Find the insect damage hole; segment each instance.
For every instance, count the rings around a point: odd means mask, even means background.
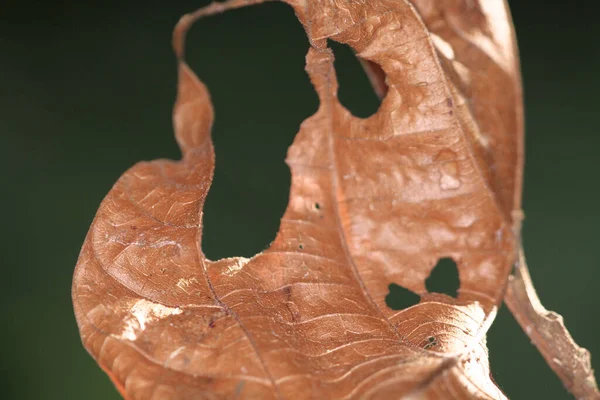
[[[420,300],[420,296],[413,292],[405,288],[394,283],[392,283],[388,286],[389,292],[385,298],[386,305],[390,308],[394,310],[401,310],[418,304]]]
[[[431,293],[442,293],[455,298],[457,297],[460,286],[460,281],[457,266],[454,260],[450,258],[440,258],[430,274],[430,275],[425,282],[426,289]]]
[[[427,342],[424,344],[423,348],[427,350],[432,348],[433,347],[437,346],[438,343],[437,342],[436,338],[432,336],[431,336],[427,338]]]
[[[318,108],[318,98],[303,67],[306,53],[306,35],[290,7],[284,4],[272,3],[264,7],[244,8],[212,18],[205,19],[191,30],[187,40],[195,45],[186,50],[188,62],[209,88],[215,109],[215,122],[212,133],[215,152],[215,175],[203,211],[202,250],[208,258],[214,260],[234,256],[251,257],[265,249],[276,235],[289,198],[290,186],[290,171],[284,162],[285,155],[303,120]],[[272,42],[274,32],[285,38],[285,45],[274,48],[263,44]],[[257,20],[268,20],[270,24],[256,24]]]
[[[376,93],[358,59],[351,48],[347,45],[330,40],[327,45],[334,51],[336,75],[339,83],[338,96],[339,101],[355,116],[362,118],[366,118],[376,113],[380,106],[381,102]]]

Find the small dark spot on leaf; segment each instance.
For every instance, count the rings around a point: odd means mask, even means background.
[[[291,287],[289,286],[285,286],[282,290],[287,299],[289,300],[291,296]]]
[[[133,225],[131,225],[130,229],[132,230],[136,230],[137,228],[137,226]]]
[[[452,297],[456,298],[460,287],[460,282],[456,263],[450,258],[441,258],[438,262],[425,282],[426,287],[429,292],[442,293]]]
[[[436,337],[431,336],[427,338],[427,343],[424,345],[424,349],[429,349],[437,345],[438,344],[435,338]]]
[[[299,244],[298,247],[301,251],[302,250],[304,249],[304,245],[303,244]]]
[[[314,203],[314,207],[316,210],[320,210],[321,209],[321,205],[317,202]]]
[[[399,310],[407,308],[417,304],[420,300],[420,296],[413,292],[394,283],[392,283],[388,286],[389,294],[385,298],[386,305],[394,310]]]

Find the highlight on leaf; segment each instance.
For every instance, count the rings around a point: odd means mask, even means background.
[[[119,179],[103,201],[86,237],[75,271],[72,291],[76,317],[84,345],[127,399],[254,398],[318,398],[345,399],[416,398],[435,399],[506,398],[490,377],[485,336],[503,296],[519,246],[523,139],[521,85],[512,24],[504,1],[367,1],[286,0],[305,29],[310,44],[305,69],[319,98],[320,108],[301,125],[286,158],[292,177],[289,202],[275,239],[268,249],[249,258],[237,257],[209,260],[202,252],[202,210],[213,176],[215,159],[211,136],[213,109],[207,89],[184,61],[185,34],[196,19],[264,1],[260,0],[228,0],[183,16],[174,31],[173,44],[178,63],[178,92],[173,114],[175,136],[183,155],[180,161],[162,160],[138,163]],[[366,119],[355,116],[338,101],[338,85],[329,40],[350,46],[367,69],[368,76],[383,99],[377,111]],[[459,282],[450,295],[429,290],[427,280],[443,259],[454,259]],[[392,291],[402,288],[414,295],[411,303],[399,308],[389,304]]]

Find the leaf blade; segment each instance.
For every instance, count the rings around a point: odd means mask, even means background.
[[[453,112],[457,93],[452,91],[423,21],[407,1],[392,6],[382,1],[330,9],[328,2],[292,3],[313,44],[307,56],[307,70],[322,102],[318,112],[303,123],[286,160],[292,171],[290,202],[277,236],[270,248],[250,259],[229,258],[211,262],[201,251],[201,209],[213,175],[214,157],[210,135],[213,114],[208,92],[183,61],[183,37],[194,17],[223,11],[227,6],[213,5],[176,27],[174,43],[180,61],[178,98],[174,111],[174,128],[184,158],[180,162],[162,161],[137,164],[120,179],[104,201],[86,239],[74,278],[73,296],[78,321],[86,346],[131,398],[189,398],[193,396],[283,398],[293,393],[328,398],[378,397],[388,393],[429,398],[504,397],[490,380],[485,338],[511,266],[512,225],[496,204],[496,195],[480,178],[482,167],[474,159],[462,126]],[[393,86],[378,113],[366,120],[355,118],[337,102],[333,57],[326,47],[327,37],[352,44],[362,57],[381,63]],[[458,258],[462,287],[458,299],[427,293],[423,282],[440,256]],[[385,306],[385,289],[394,279],[423,297],[421,304],[396,313]],[[403,36],[415,37],[400,50],[395,45]],[[371,24],[376,34],[364,35],[365,26]],[[228,6],[237,7],[245,3],[233,0]]]

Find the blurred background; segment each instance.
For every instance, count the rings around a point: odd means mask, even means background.
[[[175,91],[175,61],[170,48],[171,31],[179,16],[207,3],[202,1],[21,2],[6,0],[0,12],[0,147],[2,227],[0,261],[0,300],[4,310],[0,339],[0,397],[4,399],[120,399],[114,387],[81,345],[71,305],[70,285],[79,250],[99,203],[122,172],[140,160],[180,157],[170,127]],[[600,100],[600,31],[590,2],[515,2],[511,3],[520,46],[526,97],[527,142],[524,206],[525,212],[524,241],[533,280],[546,307],[561,313],[577,342],[592,351],[594,365],[600,369],[599,310],[600,301],[599,196]],[[250,256],[266,248],[275,235],[288,198],[289,171],[283,160],[301,121],[316,110],[317,99],[303,70],[307,40],[290,7],[282,4],[266,4],[203,20],[193,28],[188,41],[189,62],[211,90],[217,115],[213,134],[217,158],[216,177],[206,205],[204,248],[210,259],[236,255]],[[511,399],[567,399],[571,398],[503,306],[488,338],[493,376]],[[342,102],[359,116],[370,115],[379,105],[359,65],[346,47],[334,47]]]

